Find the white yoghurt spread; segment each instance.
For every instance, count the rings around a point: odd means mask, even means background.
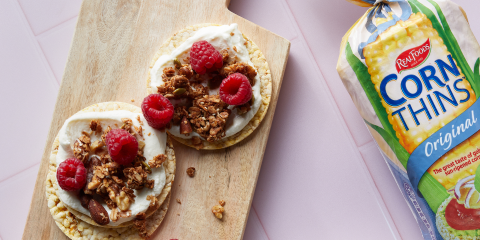
[[[239,62],[244,62],[256,68],[250,60],[248,51],[245,45],[245,40],[242,34],[238,29],[238,24],[230,24],[232,25],[212,26],[199,29],[196,33],[179,46],[169,55],[162,55],[155,63],[150,73],[151,77],[151,88],[155,89],[165,83],[162,80],[163,69],[167,67],[174,67],[173,61],[176,57],[179,61],[189,56],[190,50],[194,42],[205,40],[212,44],[215,49],[219,51],[226,49],[231,59],[235,59]],[[260,107],[262,100],[260,90],[260,78],[258,74],[255,78],[255,84],[252,88],[253,92],[254,102],[249,111],[242,115],[237,114],[237,109],[234,109],[228,119],[226,127],[226,133],[225,137],[231,136],[242,130],[254,116]],[[188,139],[194,136],[204,138],[194,131],[187,136],[180,134],[180,125],[173,125],[168,131],[173,135],[180,138]],[[209,95],[215,95],[219,93],[219,88],[209,90]],[[171,100],[173,105],[181,105],[185,103],[180,100]],[[205,81],[201,84],[207,86],[209,82]],[[228,109],[233,109],[235,106],[230,105]]]
[[[144,156],[147,162],[160,154],[165,154],[167,136],[165,132],[161,132],[152,128],[147,124],[142,114],[132,112],[123,110],[116,111],[79,113],[67,119],[59,133],[59,147],[56,159],[57,166],[66,159],[74,157],[73,150],[73,143],[82,135],[82,131],[91,132],[89,125],[92,120],[98,120],[103,130],[110,126],[113,130],[123,125],[122,118],[128,118],[132,120],[134,126],[141,126],[136,117],[139,116],[143,123],[143,137],[137,137],[137,141],[145,141],[144,152]],[[114,226],[134,219],[135,215],[148,209],[150,202],[146,199],[148,195],[159,195],[165,185],[166,177],[164,166],[157,168],[152,168],[152,173],[148,175],[148,179],[155,181],[153,189],[145,188],[141,190],[133,190],[135,195],[135,201],[130,205],[131,217],[119,218],[117,222],[111,222],[107,225]],[[89,211],[82,206],[77,195],[77,191],[65,191],[59,187],[57,193],[61,201],[70,207],[90,217]],[[101,135],[92,133],[90,136],[92,142],[97,140],[101,140]],[[110,217],[111,211],[104,202],[103,205]]]

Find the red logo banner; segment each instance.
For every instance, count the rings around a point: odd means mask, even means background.
[[[429,56],[431,47],[430,46],[430,39],[428,39],[425,43],[417,47],[407,50],[400,54],[396,60],[396,68],[398,73],[402,72],[402,71],[414,68],[422,64],[428,57]]]

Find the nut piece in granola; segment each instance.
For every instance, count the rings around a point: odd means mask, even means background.
[[[105,146],[103,142],[104,141],[97,140],[95,141],[90,145],[90,149],[92,152],[96,152],[97,150],[101,150],[103,146],[104,147]]]
[[[224,67],[220,72],[224,77],[226,77],[234,73],[240,73],[244,75],[249,79],[251,86],[255,86],[255,77],[257,74],[255,68],[244,62],[240,62],[242,63],[235,63]]]
[[[132,167],[126,168],[123,170],[124,176],[128,179],[127,182],[129,188],[139,190],[143,189],[144,184],[147,179],[147,174],[142,167],[143,166],[139,166],[137,167]]]
[[[225,201],[224,200],[220,200],[219,203],[222,207],[223,206],[225,205]]]
[[[229,57],[228,50],[226,49],[222,49],[220,52],[222,56],[223,60],[224,63],[228,62]]]
[[[120,129],[124,129],[125,130],[129,133],[133,135],[135,135],[135,132],[132,128],[134,127],[133,122],[130,118],[123,118],[121,119],[124,124],[120,127]]]
[[[116,208],[112,209],[110,216],[110,218],[112,221],[113,222],[117,222],[119,218],[118,210],[119,209]]]
[[[188,65],[184,64],[179,70],[179,75],[181,75],[187,78],[188,79],[192,78],[193,76],[193,71],[190,65]]]
[[[88,210],[89,204],[89,203],[92,198],[91,196],[86,194],[82,191],[79,191],[79,196],[80,202],[83,207]]]
[[[188,136],[192,131],[193,131],[190,123],[187,118],[187,116],[184,116],[180,124],[180,134],[184,134]]]
[[[90,124],[90,129],[97,134],[101,133],[102,132],[102,128],[99,121],[97,120],[92,120]]]
[[[121,186],[125,184],[123,182],[120,184],[109,178],[107,179],[108,178],[104,179],[101,186],[97,189],[97,194],[99,190],[105,189],[105,192],[108,193],[108,198],[110,198],[112,202],[114,202],[118,207],[121,211],[127,211],[132,203],[134,202],[135,195],[133,194],[133,190],[129,189],[124,186],[123,187]],[[99,192],[102,193],[102,191]]]
[[[140,115],[136,115],[138,116],[136,118],[140,125],[143,126],[143,122],[140,117]]]
[[[100,184],[101,183],[101,179],[96,176],[95,175],[94,171],[96,166],[101,166],[102,164],[100,159],[96,156],[91,158],[85,163],[84,164],[86,168],[87,174],[87,179],[86,184],[83,190],[84,194],[93,194],[92,190],[97,188]]]
[[[101,225],[105,225],[109,223],[110,221],[108,214],[104,207],[97,201],[95,199],[91,199],[89,202],[88,208],[92,219],[98,224]]]
[[[151,160],[149,160],[148,165],[149,163],[150,167],[155,168],[161,167],[163,162],[165,162],[167,160],[167,156],[164,154],[160,154],[156,156]]]
[[[184,88],[188,87],[189,82],[187,78],[186,77],[181,75],[178,75],[171,78],[171,80],[172,84],[175,89],[180,88]]]
[[[146,198],[146,200],[150,201],[149,207],[153,207],[158,204],[158,199],[153,195],[148,195]]]
[[[175,74],[175,70],[171,67],[166,67],[165,69],[164,67],[163,74],[165,74],[165,76],[169,77],[173,77]]]
[[[174,110],[174,114],[173,119],[172,118],[174,124],[180,124],[180,123],[185,116],[186,118],[189,114],[186,106],[175,106]]]
[[[215,216],[216,218],[221,219],[223,218],[223,214],[225,210],[224,209],[221,205],[214,205],[216,206],[212,207],[212,212]]]
[[[143,141],[138,141],[138,148],[140,151],[144,151],[143,150],[145,146],[145,142]]]
[[[194,177],[195,173],[195,168],[193,167],[189,167],[186,171],[187,175],[190,177]]]
[[[142,126],[136,127],[137,126],[133,126],[133,127],[135,131],[139,136],[143,137],[143,130]]]
[[[103,142],[105,143],[106,137],[106,136],[112,129],[110,126],[106,126],[108,127],[104,130],[102,135],[101,136]]]
[[[85,136],[85,132],[82,136],[77,139],[74,143],[73,152],[75,157],[84,163],[88,160],[90,148],[90,137],[86,135]]]
[[[130,196],[129,197],[125,191],[124,190],[126,189],[123,189],[120,193],[120,195],[116,196],[115,201],[119,209],[123,211],[127,211],[128,210],[130,206],[133,202]]]

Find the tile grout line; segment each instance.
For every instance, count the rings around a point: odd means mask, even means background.
[[[360,150],[364,148],[368,145],[372,143],[375,143],[374,139],[371,139],[371,140],[359,146],[356,147]]]
[[[298,35],[296,35],[292,38],[287,40],[290,40],[288,41],[292,42],[297,39],[298,39]]]
[[[49,86],[51,87],[54,92],[58,92],[59,88],[59,85],[53,72],[50,65],[46,59],[44,53],[34,35],[30,25],[27,19],[23,10],[17,0],[10,0],[18,12],[20,17],[23,24],[26,28],[28,33],[30,42],[32,43],[37,55],[40,59],[41,64],[43,65],[43,69],[48,77],[47,81]],[[37,162],[36,164],[25,168],[19,171],[0,181],[0,184],[9,179],[33,167],[40,162]]]
[[[372,176],[370,171],[366,165],[365,161],[359,150],[357,145],[353,138],[352,134],[349,128],[345,126],[345,119],[339,110],[338,105],[333,96],[329,86],[325,81],[325,84],[328,89],[328,92],[332,95],[331,100],[335,106],[337,111],[334,112],[340,116],[344,123],[343,126],[345,127],[343,128],[350,136],[350,141],[354,143],[353,145],[357,147],[356,152],[362,160],[364,172],[368,179],[374,184],[374,188],[376,191],[377,203],[381,210],[385,210],[387,212],[381,211],[389,227],[393,237],[396,239],[398,235],[402,240],[402,238],[388,208],[387,207]],[[295,18],[287,1],[283,0],[282,2],[286,5],[295,23],[296,28],[300,33],[301,38],[300,41],[304,43],[308,49],[308,52],[312,55],[312,52],[310,47],[306,41],[302,31],[297,22]],[[312,56],[308,56],[315,62],[316,69],[320,74],[324,80],[325,78],[319,67],[317,60]],[[391,224],[392,224],[396,231],[393,230]],[[388,217],[384,215],[388,213]],[[381,203],[378,198],[378,197],[380,197]]]
[[[62,80],[57,79],[57,78],[54,73],[54,77],[56,82],[58,86],[59,89],[61,81]],[[50,68],[50,69],[53,73],[52,65],[48,59],[47,58],[45,59],[47,63]],[[45,56],[45,52],[43,48],[42,48],[39,43],[40,50],[41,50],[43,55]],[[58,91],[57,89],[57,93],[58,95]],[[37,41],[38,43],[38,40]]]
[[[78,15],[77,15],[73,17],[60,23],[57,25],[47,30],[36,36],[35,35],[35,39],[37,42],[38,44],[38,39],[43,37],[46,35],[47,37],[49,33],[50,34],[59,29],[68,23],[72,20],[76,18],[77,18]],[[55,78],[55,79],[58,85],[59,86],[60,86],[62,78],[62,76],[57,76],[59,77],[58,80],[56,75]],[[53,73],[53,70],[52,63],[46,57],[46,60]],[[39,43],[39,46],[41,50],[43,55],[45,56],[45,52],[42,46]]]
[[[42,37],[49,34],[59,28],[66,23],[73,19],[77,17],[78,16],[75,16],[62,22],[53,27],[50,28],[42,32],[37,35],[33,34],[35,38]],[[0,181],[0,184],[9,179],[16,176],[25,171],[32,168],[39,164],[40,163],[37,163],[32,166],[30,166],[23,170],[5,179]],[[268,239],[270,239],[264,227],[254,206],[252,204],[252,208],[257,216],[261,226],[263,229]],[[359,146],[356,144],[359,150],[368,147],[372,142],[373,144],[373,140]],[[300,38],[297,32],[297,35],[291,39],[289,40],[291,41],[296,40],[294,39]],[[41,51],[44,57],[45,57],[44,51],[42,47],[39,45]],[[351,130],[347,125],[346,127],[351,136]],[[297,26],[296,31],[301,31],[297,22]],[[46,60],[51,70],[51,65],[47,58]],[[334,98],[332,99],[335,103],[338,109],[338,105]],[[311,53],[310,47],[309,47],[307,42],[304,43],[308,46],[310,53]],[[32,30],[30,24],[27,19],[27,21],[31,31]],[[21,4],[19,6],[23,13],[25,15],[22,8],[21,8]],[[315,61],[317,65],[318,68],[318,62],[316,61]],[[343,119],[343,114],[340,113],[342,116]],[[38,41],[37,39],[37,43],[38,45]],[[57,78],[57,82],[58,84],[58,80]],[[303,37],[303,32],[302,35]],[[322,76],[323,78],[323,73]],[[328,88],[328,83],[327,86]],[[330,92],[330,87],[329,90]],[[1,236],[0,239],[1,240]]]
[[[270,237],[269,237],[267,232],[254,206],[253,201],[252,203],[250,212],[251,211],[253,210],[257,218],[264,233],[268,240],[270,240]],[[290,39],[284,38],[291,42],[297,39],[298,37],[299,36],[297,31],[296,31],[294,36]],[[231,10],[228,5],[227,8],[227,9],[233,13],[238,15],[239,16],[243,18],[243,17],[232,11]],[[293,26],[292,26],[293,28],[295,27]]]
[[[62,27],[62,25],[64,25],[68,22],[78,17],[78,14],[74,16],[61,22],[54,26],[34,36],[37,37],[44,37],[42,36],[47,35],[54,31],[58,28]]]
[[[284,4],[288,6],[287,7],[289,11],[292,16],[294,23],[295,21],[296,30],[300,31],[294,39],[299,37],[297,36],[300,35],[301,35],[304,40],[305,38],[305,37],[300,27],[295,18],[287,1],[285,0],[283,0]],[[348,130],[352,136],[352,137],[354,140],[356,146],[359,147],[364,145],[373,140],[373,138],[369,141],[359,146],[357,142],[353,136],[352,131],[348,125],[349,124],[345,124],[345,126]],[[313,56],[314,61],[318,68],[318,70],[324,79],[326,79],[322,71],[321,70],[319,65],[315,57]],[[309,52],[312,53],[312,51],[307,41],[305,41],[305,43],[308,47]],[[332,98],[332,99],[335,103],[336,106],[339,110],[339,105],[335,99],[336,98]],[[326,85],[330,93],[332,93],[331,89],[328,83]],[[342,112],[340,111],[339,111],[341,116],[345,121],[345,118]]]
[[[50,65],[46,59],[46,58],[34,34],[30,24],[26,18],[26,16],[17,0],[10,0],[16,5],[17,11],[19,11],[23,22],[28,28],[28,32],[30,36],[30,40],[33,44],[42,63],[43,64],[48,76],[49,76],[49,80],[48,80],[50,87],[52,87],[54,91],[54,92],[58,92],[59,88],[59,84],[54,75]],[[53,78],[56,81],[52,81]]]
[[[251,207],[255,214],[256,215],[262,229],[265,234],[265,236],[266,236],[268,240],[270,240],[270,239],[267,232],[264,227],[262,222],[254,206],[253,201],[252,203],[252,207]]]
[[[49,67],[53,74],[59,89],[61,82],[62,75],[61,77],[60,75],[58,80],[57,77],[53,72],[53,68],[51,63],[45,56],[45,52],[41,45],[38,42],[38,38],[42,38],[46,35],[50,34],[68,23],[72,20],[78,17],[78,14],[57,24],[51,27],[36,35],[35,34],[32,29],[30,22],[25,18],[34,37]],[[23,9],[19,3],[20,10],[21,9],[24,16],[25,16],[25,13]],[[18,0],[16,0],[17,2],[18,4]],[[58,88],[57,91],[58,93]]]
[[[58,26],[72,19],[73,18],[78,16],[78,14],[73,17],[63,21],[59,23],[58,24],[51,27],[37,34],[33,33],[33,30],[32,32],[35,37],[39,36]],[[23,15],[26,16],[25,12],[22,7],[21,4],[18,3],[18,0],[15,0],[19,6],[22,11]],[[25,18],[27,22],[30,27],[31,30],[32,28],[30,22],[25,16]]]
[[[42,38],[44,36],[52,33],[62,27],[68,23],[72,20],[76,18],[78,15],[75,16],[67,20],[62,22],[54,27],[51,28],[36,36],[35,39],[37,42],[38,43],[38,38]],[[58,80],[54,73],[55,80],[58,85],[58,87],[60,87],[62,76],[61,77],[60,75]],[[47,59],[49,58],[45,58],[52,72],[53,74],[53,70],[52,63]],[[45,57],[45,52],[43,48],[40,44],[38,44],[42,52],[42,53]],[[73,42],[73,39],[72,40]]]
[[[362,145],[362,150],[370,146],[367,145],[372,145],[373,143],[373,146],[375,149],[381,151],[378,148],[378,147],[374,141],[372,141],[366,144]],[[386,165],[389,170],[390,174],[394,174],[391,171],[391,170],[387,163],[385,162]],[[392,221],[396,228],[398,229],[395,222],[392,217]],[[373,183],[374,183],[376,188],[378,189],[377,183],[374,180]],[[385,202],[385,201],[382,195],[380,193],[380,197],[381,197],[383,202]],[[403,239],[402,235],[401,234],[399,230],[398,232],[399,236]],[[370,173],[371,172],[369,168],[368,169],[368,165],[367,168]],[[394,177],[395,183],[397,183],[397,181]],[[390,212],[387,206],[387,210],[390,214]],[[399,189],[401,187],[396,184]],[[408,207],[410,208],[410,207],[407,202]],[[384,161],[383,157],[382,155],[382,158]],[[362,157],[363,159],[363,154]],[[405,200],[406,202],[406,199]]]
[[[10,176],[0,181],[0,185],[4,182],[24,172],[36,166],[37,165],[38,165],[42,162],[39,162],[35,163],[35,164],[28,167]],[[1,237],[0,240],[2,240]]]

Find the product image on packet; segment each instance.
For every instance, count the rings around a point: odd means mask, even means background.
[[[337,67],[337,71],[383,155],[416,219],[425,239],[480,239],[480,141],[480,102],[476,101],[480,94],[480,46],[471,31],[466,14],[460,6],[449,0],[346,0],[360,6],[370,7],[343,38]]]

